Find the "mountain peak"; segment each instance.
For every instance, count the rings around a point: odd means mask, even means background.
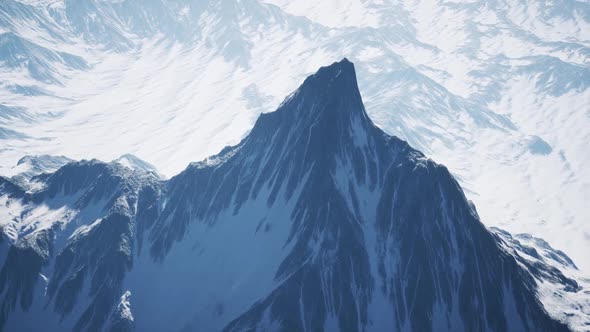
[[[318,92],[330,92],[330,95],[322,97],[331,97],[344,96],[348,95],[360,99],[360,93],[358,88],[354,64],[344,57],[343,59],[328,66],[322,67],[314,74],[305,79],[305,80],[298,90],[308,89],[315,90]]]
[[[125,154],[112,161],[118,163],[131,170],[138,170],[146,172],[152,173],[160,177],[160,176],[155,166],[141,159],[134,155],[130,154]]]
[[[355,71],[354,64],[347,59],[346,57],[341,60],[333,63],[331,65],[320,67],[315,74],[308,77],[305,81],[316,79],[330,80],[338,78],[343,79],[348,79],[356,82],[356,75]]]
[[[365,111],[357,82],[354,64],[345,58],[340,61],[321,68],[315,73],[306,78],[302,84],[283,102],[275,112],[262,114],[253,129],[252,133],[277,129],[285,126],[290,130],[294,128],[304,129],[314,127],[318,129],[322,126],[325,134],[327,130],[334,132],[343,129],[350,128],[353,121],[360,121],[365,128],[369,127],[370,121]],[[322,123],[326,125],[317,127]]]

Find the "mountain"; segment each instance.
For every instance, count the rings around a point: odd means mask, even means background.
[[[588,327],[588,311],[573,299],[567,315],[562,315],[563,306],[550,306],[552,299],[588,297],[585,285],[567,276],[574,263],[561,252],[550,259],[524,260],[532,251],[503,231],[488,231],[450,172],[398,138],[386,134],[372,123],[364,109],[353,64],[345,59],[315,72],[273,112],[260,115],[250,133],[237,145],[225,148],[218,154],[191,165],[167,181],[150,170],[97,161],[70,162],[53,173],[32,177],[39,185],[27,191],[6,177],[0,179],[3,242],[0,253],[1,324],[4,330],[160,330],[164,331],[213,330],[417,330],[565,331]],[[541,297],[538,289],[549,282],[558,292]]]
[[[159,176],[158,172],[155,166],[147,162],[146,162],[135,156],[130,154],[125,154],[112,161],[122,165],[132,170],[136,170],[138,169],[147,172],[151,172]]]
[[[129,152],[156,166],[163,175],[171,178],[191,162],[216,153],[227,145],[236,145],[252,128],[259,114],[274,110],[286,94],[322,64],[333,62],[345,56],[355,62],[359,75],[359,85],[369,116],[388,134],[398,136],[449,167],[469,196],[477,205],[483,222],[514,232],[543,237],[572,256],[581,268],[590,271],[589,246],[590,232],[585,197],[590,196],[587,143],[590,138],[589,112],[590,5],[576,0],[519,2],[509,1],[379,1],[327,0],[319,2],[271,0],[154,0],[136,1],[5,0],[0,3],[0,172],[8,177],[12,167],[25,155],[64,155],[73,159],[112,160]]]
[[[52,173],[72,160],[64,156],[38,155],[30,156],[32,155],[26,155],[18,161],[16,165],[11,169],[9,174],[12,175],[12,179],[20,183],[22,186],[27,187],[31,185],[31,181],[34,176],[44,173]]]
[[[590,283],[590,278],[580,272],[571,259],[560,250],[553,249],[545,240],[526,234],[519,234],[513,235],[503,230],[496,228],[490,228],[507,252],[513,255],[521,267],[525,268],[537,281],[537,295],[546,308],[551,308],[552,315],[561,321],[567,321],[572,330],[583,331],[587,330],[590,325],[590,291],[587,287]]]

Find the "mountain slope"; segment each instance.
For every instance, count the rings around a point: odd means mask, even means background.
[[[238,145],[224,149],[219,154],[196,163],[168,181],[160,180],[152,170],[91,161],[69,163],[53,173],[32,178],[40,187],[28,192],[3,178],[1,213],[11,215],[11,222],[2,224],[3,233],[12,232],[2,243],[0,276],[2,303],[1,323],[5,330],[25,329],[82,330],[193,330],[197,328],[208,330],[419,330],[568,331],[568,327],[537,297],[538,284],[546,275],[528,271],[506,248],[512,247],[487,230],[447,169],[429,159],[398,138],[389,136],[373,124],[364,110],[352,63],[346,59],[323,68],[311,76],[272,113],[260,115],[252,131]],[[577,295],[585,290],[567,277],[561,281]]]

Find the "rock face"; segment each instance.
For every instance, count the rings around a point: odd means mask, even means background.
[[[382,132],[368,119],[358,90],[353,64],[346,59],[319,70],[281,104],[276,112],[261,115],[249,135],[238,144],[193,165],[169,180],[161,180],[154,172],[94,161],[71,162],[52,174],[42,174],[30,180],[43,185],[26,192],[8,179],[1,179],[2,215],[11,216],[1,223],[5,237],[1,248],[0,297],[2,305],[0,323],[4,330],[133,330],[319,331],[408,331],[568,331],[568,327],[550,316],[537,296],[537,282],[546,275],[578,292],[578,284],[554,271],[543,275],[544,266],[524,266],[509,249],[511,242],[487,230],[447,169],[430,160],[403,141]]]

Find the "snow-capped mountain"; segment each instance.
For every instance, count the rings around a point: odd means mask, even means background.
[[[586,281],[580,282],[570,276],[576,265],[564,254],[535,238],[487,229],[447,168],[432,161],[397,137],[389,136],[371,122],[363,106],[352,63],[345,59],[322,69],[306,79],[274,112],[260,115],[250,133],[237,145],[224,148],[219,154],[192,164],[170,180],[162,180],[150,169],[96,161],[70,162],[53,173],[33,176],[36,187],[26,190],[7,178],[0,178],[3,241],[0,250],[0,292],[2,306],[0,322],[4,330],[112,330],[116,331],[239,330],[347,330],[552,331],[582,330],[589,326]]]
[[[190,162],[219,152],[225,145],[238,143],[249,131],[260,113],[272,111],[297,83],[321,65],[346,56],[357,64],[359,84],[370,118],[388,134],[397,135],[449,167],[478,207],[484,223],[545,238],[574,257],[582,269],[590,270],[589,256],[584,254],[590,246],[587,199],[590,195],[587,143],[590,139],[589,91],[590,7],[588,3],[571,0],[555,1],[371,1],[345,0],[308,1],[258,0],[228,1],[156,0],[136,1],[4,0],[0,5],[0,173],[7,175],[24,155],[64,155],[70,158],[112,160],[129,152],[156,166],[163,175],[173,176]]]
[[[550,308],[551,313],[557,318],[563,321],[568,321],[570,326],[573,330],[584,331],[588,329],[590,318],[590,292],[588,288],[590,284],[590,279],[584,274],[580,272],[574,262],[561,251],[553,248],[544,240],[527,234],[520,234],[512,235],[505,231],[495,228],[490,229],[500,238],[506,251],[514,255],[520,266],[525,268],[538,280],[537,287],[537,294],[546,308]]]
[[[132,170],[140,170],[153,173],[156,175],[160,176],[155,166],[147,162],[146,162],[135,156],[130,154],[125,154],[120,157],[112,161],[122,165]]]

